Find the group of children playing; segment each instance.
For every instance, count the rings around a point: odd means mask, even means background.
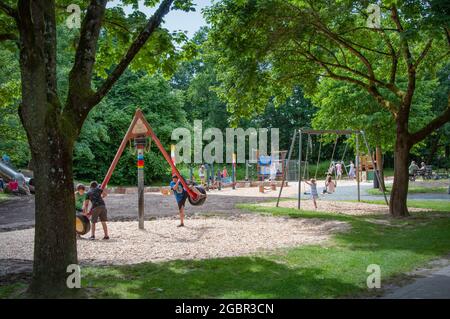
[[[342,162],[332,162],[328,170],[326,179],[325,180],[325,186],[323,190],[322,194],[331,194],[335,192],[337,185],[335,181],[333,181],[332,174],[335,174],[337,180],[341,180],[342,178],[344,165],[346,165]],[[317,209],[317,200],[319,196],[317,188],[317,184],[315,179],[310,179],[309,181],[305,181],[306,184],[310,186],[311,199],[312,199],[314,207]],[[348,175],[349,179],[355,179],[356,175],[354,162],[350,161]]]
[[[75,201],[77,213],[81,213],[85,216],[90,217],[92,226],[90,240],[95,240],[96,223],[100,220],[103,228],[105,240],[109,239],[107,224],[107,212],[106,205],[103,199],[108,194],[95,181],[90,184],[89,190],[86,193],[86,187],[81,184],[77,185],[77,189],[75,193]],[[180,223],[178,227],[184,227],[184,208],[188,194],[182,185],[177,175],[173,175],[170,183],[170,187],[173,192],[179,209]],[[323,194],[328,193],[333,193],[336,188],[336,184],[333,180],[331,175],[336,169],[336,177],[341,180],[342,174],[343,163],[339,162],[331,164],[325,183]],[[318,194],[316,180],[312,179],[304,182],[309,185],[311,189],[311,196],[315,207],[317,210],[317,202]],[[222,170],[217,170],[217,175],[213,182],[218,184],[220,190],[220,184],[223,179],[228,177],[228,173],[225,165]],[[199,169],[199,176],[201,185],[206,185],[206,169],[203,164]],[[350,162],[349,178],[354,175],[354,164]],[[91,206],[90,210],[88,210],[90,203]]]
[[[316,200],[317,200],[319,196],[317,188],[317,184],[315,179],[310,179],[309,181],[305,181],[306,184],[310,186],[310,192],[314,207],[317,209],[317,204]],[[336,188],[336,184],[333,180],[331,175],[327,175],[327,177],[325,181],[325,186],[323,190],[322,194],[330,194],[334,193]]]
[[[103,228],[104,234],[103,240],[109,240],[107,223],[107,211],[105,201],[102,199],[108,195],[99,185],[96,181],[90,183],[89,189],[86,193],[86,187],[82,184],[77,184],[77,189],[75,193],[75,201],[76,213],[80,213],[87,217],[90,217],[91,225],[91,236],[88,238],[91,240],[95,240],[96,223],[100,220]],[[90,209],[88,210],[90,203],[91,205]]]
[[[356,175],[355,166],[353,162],[354,161],[350,161],[350,164],[346,166],[343,161],[339,162],[333,162],[331,163],[329,168],[327,174],[330,175],[336,174],[336,179],[341,180],[343,175],[343,169],[347,167],[349,167],[348,174],[348,178],[352,179],[356,178]]]
[[[208,187],[216,188],[220,190],[222,185],[222,181],[228,177],[228,172],[226,166],[224,166],[222,170],[218,169],[216,175],[214,176],[209,176],[209,181],[206,180],[206,173],[207,169],[206,169],[205,165],[201,165],[198,172],[199,177],[201,185],[202,186],[207,186],[208,181],[209,183]]]

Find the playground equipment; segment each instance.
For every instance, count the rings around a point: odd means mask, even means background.
[[[138,184],[138,205],[139,229],[144,229],[144,152],[145,150],[149,151],[151,140],[153,140],[165,159],[171,167],[172,173],[178,177],[183,187],[187,192],[189,201],[191,205],[198,206],[203,204],[206,199],[206,193],[202,187],[188,184],[176,167],[171,157],[164,148],[158,138],[149,124],[146,120],[141,110],[137,109],[133,119],[125,135],[113,160],[101,185],[101,189],[106,189],[112,174],[128,142],[134,139],[134,145],[137,152]]]
[[[287,151],[282,151],[272,152],[271,155],[261,155],[257,149],[256,151],[256,156],[257,160],[256,162],[257,178],[259,182],[259,190],[262,194],[266,190],[276,190],[275,181],[280,179],[284,173],[286,163],[285,159],[286,157]],[[264,182],[268,176],[271,184],[267,189],[264,185]],[[248,168],[246,168],[246,180],[248,175]]]
[[[88,217],[80,213],[77,213],[76,216],[76,230],[77,234],[82,235],[83,235],[89,232],[90,230],[90,222]]]
[[[1,177],[6,181],[4,182],[8,182],[12,180],[16,180],[18,182],[19,188],[19,192],[23,194],[35,193],[34,192],[34,190],[33,179],[25,176],[21,173],[14,169],[14,168],[7,164],[2,161],[0,161],[0,177]]]
[[[257,149],[257,165],[258,181],[264,181],[267,177],[271,178],[273,174],[276,180],[282,177],[286,162],[285,160],[287,151],[280,151],[274,152],[270,155],[261,155]]]
[[[297,135],[298,133],[299,143],[298,176],[298,201],[297,208],[300,209],[301,205],[301,192],[302,176],[301,172],[302,168],[302,150],[303,134],[307,134],[307,149],[304,163],[308,162],[308,145],[312,149],[311,135],[331,134],[335,134],[337,135],[333,149],[332,157],[330,163],[330,167],[332,164],[337,142],[339,135],[355,135],[356,147],[356,159],[355,161],[357,177],[356,175],[357,187],[357,199],[360,203],[360,163],[359,140],[359,136],[362,136],[365,145],[370,158],[370,162],[373,163],[372,168],[377,179],[380,184],[381,177],[380,179],[379,171],[376,167],[376,163],[372,157],[369,145],[367,142],[364,131],[354,130],[323,130],[301,129],[294,131],[291,144],[289,151],[286,170],[283,172],[282,178],[282,182],[277,200],[276,207],[278,207],[286,176],[285,172],[288,168]],[[389,203],[385,192],[383,188],[383,193],[386,204],[389,205]],[[304,175],[306,171],[307,164],[304,164]],[[319,155],[317,165],[319,164],[320,150],[319,146]],[[317,166],[316,168],[316,176],[317,174]]]

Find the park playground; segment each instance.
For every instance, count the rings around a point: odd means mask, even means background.
[[[236,0],[80,1],[30,1],[0,0],[0,277],[0,299],[47,298],[253,299],[304,298],[450,298],[450,29],[450,12],[445,0],[419,1]]]

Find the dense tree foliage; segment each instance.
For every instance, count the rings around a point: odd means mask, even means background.
[[[443,1],[381,1],[376,3],[380,6],[379,25],[366,25],[372,14],[368,9],[369,1],[249,0],[224,0],[213,5],[207,12],[208,19],[212,26],[208,41],[212,53],[220,61],[218,65],[219,95],[227,100],[229,108],[236,117],[250,115],[256,110],[262,110],[270,99],[280,105],[290,94],[292,88],[300,83],[308,95],[313,96],[326,90],[327,81],[351,84],[371,98],[379,110],[387,112],[395,124],[395,175],[389,211],[395,216],[408,216],[406,201],[408,186],[408,161],[411,148],[450,120],[450,101],[438,116],[429,112],[433,98],[429,93],[437,87],[436,72],[449,64],[448,54],[450,45],[449,16]],[[417,119],[423,119],[422,125],[415,125],[412,114],[417,114]]]
[[[121,78],[111,92],[89,116],[83,128],[75,147],[74,164],[74,171],[77,178],[84,180],[94,179],[96,175],[99,181],[105,174],[130,124],[136,109],[140,108],[167,150],[171,142],[171,132],[177,127],[188,127],[180,93],[172,91],[167,81],[161,75],[149,76],[142,72],[136,73],[127,72]],[[145,153],[145,181],[147,185],[170,178],[170,168],[154,144],[149,153]],[[136,159],[134,148],[131,144],[125,151],[111,179],[111,184],[126,185],[136,185],[137,180],[136,167]]]

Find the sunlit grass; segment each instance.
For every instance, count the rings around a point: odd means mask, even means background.
[[[82,286],[91,298],[327,298],[350,297],[374,294],[366,286],[367,266],[371,264],[379,264],[382,272],[382,285],[391,282],[399,275],[411,270],[450,252],[450,238],[447,233],[450,228],[450,214],[414,213],[411,218],[395,219],[384,216],[354,216],[312,211],[300,211],[289,208],[266,207],[242,203],[239,207],[258,214],[322,220],[336,220],[348,223],[352,228],[348,231],[335,234],[330,241],[322,245],[309,245],[240,257],[218,258],[203,260],[180,260],[156,263],[149,262],[136,265],[82,268]],[[6,297],[16,294],[19,287],[8,285],[0,288],[0,296]],[[443,211],[446,203],[433,201],[434,209]],[[422,202],[416,202],[412,205],[421,206]]]

